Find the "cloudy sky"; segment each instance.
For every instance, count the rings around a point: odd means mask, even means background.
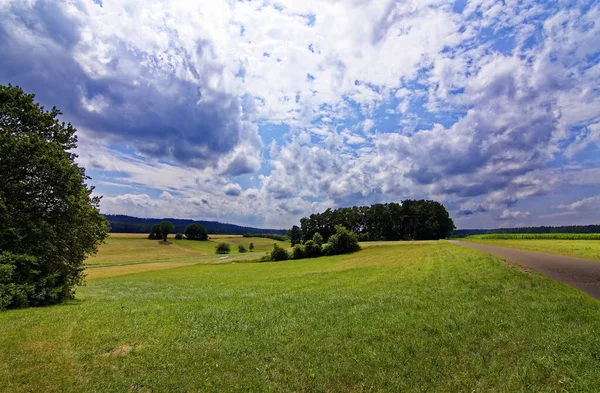
[[[300,217],[329,208],[425,198],[441,201],[450,211],[459,228],[488,228],[529,225],[593,224],[600,223],[600,7],[599,1],[467,0],[296,0],[292,1],[176,0],[0,0],[0,82],[19,85],[48,107],[57,106],[79,131],[79,162],[85,167],[102,199],[102,212],[140,216],[206,219],[271,228],[285,228],[297,223]]]

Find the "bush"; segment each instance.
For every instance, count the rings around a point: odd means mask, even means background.
[[[230,252],[230,245],[227,243],[219,243],[216,247],[216,253],[219,254],[229,254]]]
[[[183,239],[183,235],[180,233],[179,233],[175,235],[175,239],[177,240],[181,240]]]
[[[251,253],[254,249],[254,245],[252,242],[249,244],[249,249]]]
[[[321,256],[322,252],[321,244],[317,244],[314,240],[308,240],[304,245],[304,257],[307,258],[313,258]]]
[[[322,255],[328,256],[332,255],[336,255],[333,253],[333,249],[331,248],[329,243],[325,243],[322,247]]]
[[[296,260],[305,258],[304,257],[304,249],[300,244],[296,244],[293,249],[291,256],[291,259]]]
[[[271,260],[270,253],[268,253],[266,254],[260,258],[260,262],[270,262]]]
[[[246,247],[244,245],[240,244],[238,247],[238,251],[241,253],[246,253],[247,251]]]
[[[276,244],[274,244],[272,250],[270,254],[270,260],[273,261],[279,261],[288,260],[289,258],[287,251]]]
[[[360,246],[358,243],[358,238],[356,234],[347,230],[346,228],[340,225],[335,226],[336,233],[329,238],[327,248],[326,255],[334,255],[348,253],[358,251],[360,250]]]
[[[192,240],[207,240],[208,238],[208,234],[207,230],[200,224],[194,223],[189,225],[185,227],[184,233],[187,239]]]

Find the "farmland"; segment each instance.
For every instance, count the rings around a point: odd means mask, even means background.
[[[200,246],[174,243],[167,250],[173,250],[175,263],[187,263],[185,252],[197,252],[200,264],[92,280],[78,291],[77,299],[61,306],[8,311],[0,313],[0,391],[20,392],[31,391],[60,392],[66,391],[131,392],[172,391],[414,391],[600,391],[600,343],[600,304],[581,292],[534,273],[522,271],[490,255],[443,242],[378,244],[353,254],[275,263],[203,263],[219,259]],[[125,246],[111,238],[98,255],[106,266],[91,269],[110,269],[108,251]]]
[[[600,261],[600,234],[495,234],[491,235],[484,235],[470,236],[462,240],[475,243],[501,247],[513,248],[581,258]]]

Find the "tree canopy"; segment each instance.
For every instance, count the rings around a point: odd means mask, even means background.
[[[401,203],[390,203],[348,208],[342,208],[334,210],[328,209],[322,213],[313,215],[301,219],[302,240],[306,242],[314,237],[315,233],[319,233],[325,242],[336,232],[335,225],[342,225],[350,231],[356,233],[361,241],[376,240],[416,240],[439,239],[449,237],[455,228],[454,223],[444,206],[439,202],[428,200],[406,200]]]
[[[208,233],[206,229],[200,224],[195,223],[189,225],[185,227],[184,233],[187,239],[192,240],[207,240],[208,238]]]
[[[62,113],[54,107],[49,111],[34,102],[34,95],[25,93],[18,87],[0,85],[0,222],[0,309],[32,305],[37,306],[57,303],[74,296],[74,286],[83,283],[83,261],[89,255],[96,252],[98,244],[107,236],[108,223],[99,212],[100,197],[92,195],[93,188],[86,185],[88,179],[83,168],[75,162],[76,156],[72,151],[77,145],[76,129],[70,124],[60,123],[56,117]]]
[[[160,231],[162,235],[163,241],[167,241],[168,236],[174,229],[174,224],[169,221],[162,221],[160,224]]]

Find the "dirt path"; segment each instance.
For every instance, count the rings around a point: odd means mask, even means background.
[[[536,270],[555,280],[560,281],[585,292],[600,301],[600,262],[571,257],[500,247],[456,241],[451,241],[451,243],[460,245],[486,252]]]

